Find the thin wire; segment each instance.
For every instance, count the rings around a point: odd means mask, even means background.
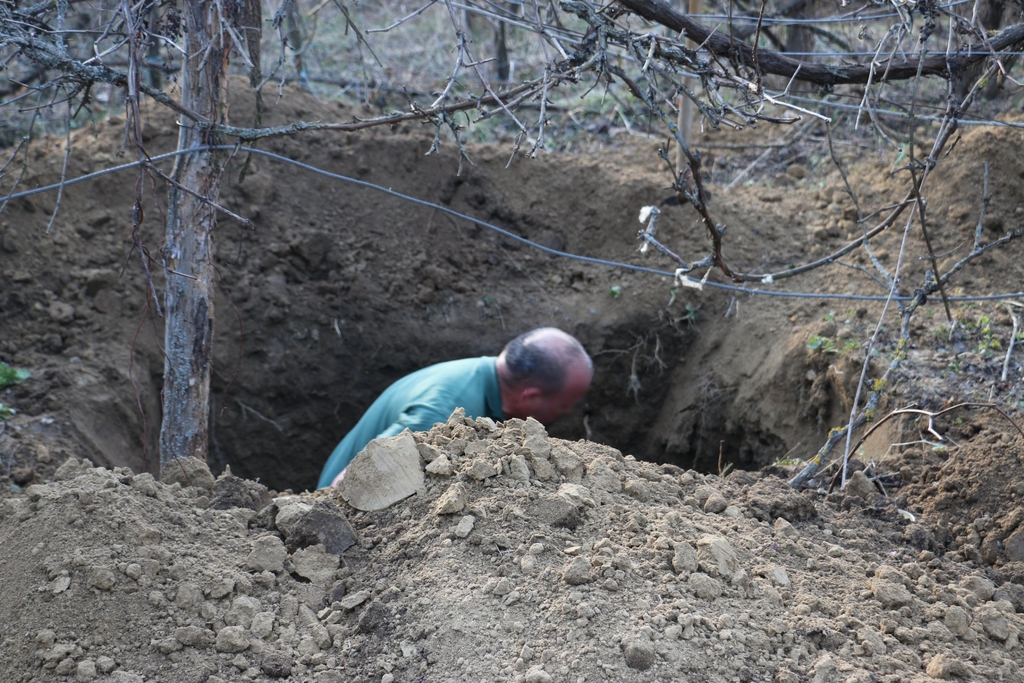
[[[1024,123],[965,118],[954,118],[958,125],[1020,128],[1024,129]],[[789,94],[788,99],[810,103],[830,108],[853,111],[861,111],[860,106],[815,99]],[[888,117],[943,122],[943,117],[916,114],[912,116],[906,113],[873,108],[870,113]]]
[[[507,230],[441,205],[407,195],[385,187],[332,172],[261,149],[229,145],[211,145],[179,150],[152,157],[147,161],[151,163],[189,153],[207,150],[240,151],[258,155],[292,165],[320,175],[368,189],[374,190],[401,200],[435,210],[480,226],[513,240],[553,256],[604,266],[655,275],[675,279],[675,273],[642,266],[570,253],[544,246]],[[755,289],[707,281],[705,286],[737,293],[792,298],[867,301],[886,301],[887,296],[795,292]],[[16,199],[75,184],[113,173],[138,167],[143,162],[132,162],[43,187],[12,194],[8,199]],[[1024,291],[1006,294],[948,297],[948,301],[967,302],[1024,298]],[[900,301],[912,301],[914,297],[892,297]]]
[[[875,51],[849,51],[851,52],[835,51],[798,52],[784,51],[779,51],[777,54],[789,56],[814,57],[872,57],[876,55]],[[1024,52],[1016,51],[986,51],[974,53],[977,54],[1008,56],[1018,56],[1024,54]],[[901,53],[902,61],[916,61],[922,54],[918,52]],[[893,63],[898,63],[895,59]]]

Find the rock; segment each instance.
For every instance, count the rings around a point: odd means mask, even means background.
[[[811,499],[802,494],[796,492],[788,486],[786,482],[775,477],[767,477],[759,480],[747,490],[746,506],[757,519],[770,522],[777,518],[782,517],[792,523],[815,518],[818,514],[817,509]]]
[[[530,478],[530,470],[524,457],[518,454],[510,457],[509,463],[510,476],[517,481],[529,482]]]
[[[466,515],[461,518],[454,531],[455,536],[459,538],[467,538],[472,531],[474,527],[476,519],[473,515]]]
[[[194,457],[187,457],[170,461],[161,468],[160,479],[162,483],[169,485],[177,483],[184,487],[193,486],[210,493],[214,492],[215,484],[215,479],[206,463]]]
[[[269,533],[256,538],[253,543],[253,548],[246,560],[246,567],[256,572],[268,571],[279,573],[284,572],[283,563],[288,554],[283,542],[275,535]]]
[[[926,672],[931,678],[940,679],[949,679],[955,677],[966,677],[969,673],[964,663],[948,654],[940,653],[933,656],[927,665]]]
[[[294,567],[294,573],[316,584],[326,587],[334,578],[334,573],[338,568],[339,560],[338,556],[326,553],[324,546],[319,544],[295,551],[292,555],[291,560]]]
[[[538,521],[557,528],[575,529],[581,522],[579,511],[576,505],[570,502],[565,495],[544,495],[538,497],[532,506],[533,517]]]
[[[105,675],[113,672],[116,667],[116,662],[111,657],[103,655],[97,658],[96,665],[98,672]]]
[[[229,577],[225,577],[214,581],[208,586],[204,593],[215,600],[229,596],[233,591],[235,587],[235,580]]]
[[[638,636],[628,641],[623,647],[623,654],[628,667],[640,671],[645,671],[651,668],[654,664],[656,655],[653,643],[645,636]]]
[[[175,602],[180,609],[198,610],[204,601],[204,595],[202,589],[196,584],[189,582],[185,582],[178,586]]]
[[[58,467],[53,476],[54,481],[66,481],[74,478],[88,470],[81,462],[72,456]]]
[[[213,645],[216,639],[216,634],[212,631],[208,629],[195,626],[186,626],[175,629],[174,634],[174,638],[183,645],[200,648],[204,648]]]
[[[389,613],[384,605],[377,601],[373,601],[366,607],[360,615],[357,624],[358,631],[362,633],[371,633],[377,630],[386,623],[389,617]]]
[[[884,579],[874,578],[869,581],[869,587],[877,600],[884,606],[891,609],[909,604],[912,600],[912,596],[905,586]]]
[[[245,629],[240,626],[226,626],[217,633],[215,644],[216,650],[220,652],[231,653],[241,652],[249,648],[250,643],[245,634]]]
[[[261,664],[260,666],[264,674],[272,678],[286,678],[291,676],[293,665],[292,659],[286,653],[276,650],[266,649],[263,653]]]
[[[347,677],[338,670],[327,670],[316,673],[314,677],[314,683],[347,683]],[[384,674],[381,678],[381,683],[386,683],[386,679],[390,678],[390,682],[393,683],[395,677],[391,674]]]
[[[149,497],[156,497],[158,492],[157,486],[152,474],[148,473],[149,472],[136,475],[132,478],[131,484],[132,488]]]
[[[64,302],[54,301],[50,305],[47,311],[51,319],[58,324],[67,324],[73,321],[75,316],[75,311],[74,307]]]
[[[590,582],[590,577],[591,563],[584,557],[581,556],[574,559],[566,565],[561,576],[564,582],[570,585],[580,585]]]
[[[559,475],[553,465],[547,460],[536,458],[532,462],[535,479],[542,481],[553,481],[557,480]]]
[[[875,486],[862,471],[856,471],[848,478],[845,493],[846,497],[858,497],[864,500],[868,500],[873,495],[879,494]]]
[[[913,523],[904,528],[903,533],[905,538],[909,544],[919,549],[926,550],[934,548],[936,544],[934,535],[928,527],[922,524]]]
[[[689,588],[698,598],[705,599],[715,599],[721,596],[723,588],[720,582],[709,576],[703,573],[695,572],[690,575],[688,579]]]
[[[618,474],[614,472],[603,458],[595,458],[586,468],[586,472],[584,478],[584,484],[591,488],[606,491],[610,493],[617,493],[621,491],[622,485]]]
[[[814,676],[811,683],[826,683],[831,680],[836,671],[836,664],[830,654],[826,653],[813,662],[811,666]]]
[[[450,477],[453,473],[452,465],[447,455],[441,454],[426,465],[425,470],[428,474],[441,477]]]
[[[999,610],[992,606],[985,606],[976,610],[974,615],[977,622],[980,623],[986,635],[994,640],[1001,641],[1005,641],[1009,636],[1009,624],[1007,619]]]
[[[879,656],[887,654],[887,647],[880,632],[874,627],[866,626],[857,630],[856,634],[867,656]]]
[[[332,642],[331,636],[323,624],[321,624],[315,612],[307,604],[300,604],[298,610],[298,622],[303,625],[315,643],[317,649],[326,649],[330,647]]]
[[[143,675],[128,671],[119,670],[110,673],[109,678],[103,683],[144,683]]]
[[[726,510],[728,506],[728,502],[724,496],[719,492],[715,490],[707,499],[704,504],[703,510],[708,513],[717,514]]]
[[[336,503],[328,499],[318,499],[311,506],[297,497],[284,497],[273,500],[278,510],[274,520],[274,526],[284,535],[288,548],[293,550],[310,545],[322,544],[327,552],[335,555],[340,554],[356,543],[357,537],[341,507]]]
[[[413,494],[424,485],[424,472],[420,465],[420,456],[411,433],[407,431],[397,436],[372,440],[352,461],[346,469],[345,476],[337,486],[340,495],[351,505],[357,509],[367,511],[385,509]]]
[[[1021,524],[1018,528],[1005,539],[1003,543],[1004,552],[1008,561],[1013,562],[1024,562],[1024,524]]]
[[[209,507],[215,509],[225,509],[240,508],[258,510],[269,503],[267,487],[257,482],[237,477],[231,474],[229,466],[216,480],[214,486],[214,494]]]
[[[475,481],[480,481],[494,476],[500,473],[500,464],[494,462],[485,456],[476,458],[465,472],[467,476]]]
[[[97,677],[98,673],[96,664],[94,661],[86,659],[77,663],[75,677],[78,683],[89,683]]]
[[[557,494],[578,508],[587,507],[596,507],[596,503],[590,491],[587,487],[577,484],[569,483],[565,483],[559,486]]]
[[[570,483],[581,483],[584,470],[583,460],[564,446],[559,446],[551,449],[550,454],[550,459],[556,470]]]
[[[181,650],[183,646],[174,638],[166,638],[158,640],[152,640],[150,645],[160,652],[166,655]]]
[[[1024,586],[1012,583],[1006,583],[996,590],[993,596],[993,600],[1004,601],[1010,602],[1017,613],[1024,613]]]
[[[719,536],[707,535],[700,538],[697,542],[698,559],[705,572],[726,577],[732,576],[739,568],[739,562],[736,552],[726,539]]]
[[[541,666],[534,666],[529,669],[523,679],[523,683],[552,683],[553,679],[551,675],[546,672]]]
[[[981,601],[987,601],[991,600],[995,592],[995,586],[993,582],[983,576],[972,575],[961,580],[959,585],[975,594]]]
[[[785,518],[780,517],[775,520],[774,527],[773,526],[775,535],[781,538],[794,539],[799,536],[799,532]]]
[[[690,574],[697,570],[698,566],[698,554],[688,542],[683,541],[674,543],[674,553],[671,561],[674,571],[678,574]]]
[[[957,636],[964,636],[970,629],[970,622],[968,613],[963,607],[957,606],[951,606],[946,609],[943,623],[950,632]]]
[[[100,590],[107,591],[111,590],[114,586],[116,582],[116,577],[113,571],[107,568],[94,567],[88,577],[88,584]]]
[[[340,602],[342,607],[347,610],[352,610],[370,599],[371,595],[370,591],[363,590],[345,596]]]
[[[527,451],[527,456],[532,460],[539,459],[546,460],[550,457],[551,451],[551,445],[546,435],[534,434],[530,434],[524,439],[522,448]]]
[[[774,564],[771,568],[769,575],[774,584],[782,588],[787,588],[791,586],[791,581],[786,571],[783,567]]]
[[[721,513],[723,517],[730,519],[738,520],[744,518],[744,514],[742,510],[738,506],[728,505],[725,510]]]
[[[462,511],[466,505],[468,492],[464,483],[456,482],[450,486],[438,499],[434,507],[434,514],[439,515],[453,514]]]
[[[255,637],[265,639],[269,637],[273,631],[275,616],[273,612],[258,612],[253,615],[250,627],[250,631]]]
[[[650,498],[650,487],[645,483],[636,479],[628,479],[623,487],[626,494],[642,502],[648,501]]]

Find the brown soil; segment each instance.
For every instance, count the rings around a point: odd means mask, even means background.
[[[206,489],[160,484],[149,476],[66,461],[52,482],[3,501],[0,612],[17,620],[5,634],[0,665],[6,680],[59,680],[166,681],[411,681],[903,681],[956,676],[973,680],[1022,681],[1019,638],[1024,618],[1014,611],[1012,584],[1000,586],[957,556],[915,548],[924,530],[900,516],[893,505],[834,495],[816,503],[814,494],[792,492],[779,477],[738,472],[725,479],[637,461],[601,444],[548,439],[538,423],[468,421],[458,415],[417,438],[434,471],[418,494],[381,512],[352,511],[333,491],[279,498],[256,514],[260,489],[228,475],[216,481],[193,468],[190,479]],[[354,526],[354,545],[324,549],[344,536],[346,513]]]
[[[210,461],[277,490],[311,488],[327,454],[384,386],[412,370],[443,359],[497,352],[510,336],[549,323],[576,333],[596,360],[596,382],[584,408],[551,428],[553,451],[580,459],[593,507],[558,488],[577,479],[572,469],[545,480],[531,458],[529,485],[507,470],[525,429],[456,424],[417,438],[448,450],[469,500],[454,518],[432,513],[449,482],[430,476],[427,490],[382,513],[359,513],[333,502],[355,525],[359,543],[314,581],[294,567],[333,561],[289,540],[290,562],[270,575],[245,564],[260,535],[283,535],[264,489],[231,477],[210,492],[153,483],[155,438],[159,428],[162,322],[148,309],[140,257],[129,248],[131,179],[117,174],[68,188],[49,237],[53,195],[13,201],[0,216],[0,360],[32,370],[31,380],[0,392],[0,402],[19,411],[0,426],[0,612],[7,623],[0,662],[2,680],[89,680],[91,663],[111,680],[262,680],[287,663],[294,681],[469,680],[909,680],[930,672],[976,680],[1020,680],[1019,612],[1024,609],[1024,441],[1001,416],[967,408],[936,421],[942,444],[922,420],[894,420],[855,457],[901,477],[904,487],[865,499],[788,491],[780,458],[808,458],[849,412],[860,368],[859,346],[873,331],[881,306],[850,301],[754,298],[711,289],[671,291],[670,280],[549,257],[470,224],[258,158],[243,182],[234,167],[223,194],[225,205],[255,220],[251,233],[225,219],[217,239],[220,289]],[[272,152],[447,205],[557,249],[668,269],[668,263],[635,254],[636,213],[645,203],[663,206],[662,237],[687,258],[702,255],[707,243],[691,213],[667,203],[662,163],[653,155],[543,157],[511,164],[505,147],[474,147],[462,178],[451,145],[427,158],[432,132],[408,124],[375,134],[294,138],[264,143]],[[820,150],[800,160],[805,167],[727,193],[713,187],[715,219],[728,226],[726,252],[736,268],[770,273],[830,252],[845,243],[853,206]],[[914,321],[914,337],[887,406],[936,409],[961,401],[998,402],[1019,422],[1024,390],[1019,351],[1010,361],[1010,382],[999,381],[1012,319],[993,302],[954,305],[952,334],[936,299]],[[978,219],[984,162],[992,178],[982,240],[1022,227],[1024,160],[1004,152],[1022,144],[1019,130],[966,132],[930,181],[928,225],[943,271],[969,251]],[[983,294],[1022,289],[1024,248],[1017,242],[978,260],[959,275],[949,293]],[[121,121],[74,133],[70,177],[119,162]],[[873,208],[904,196],[885,165],[846,159],[863,206]],[[885,292],[858,270],[831,266],[782,286],[837,294]],[[61,139],[35,144],[22,187],[54,182],[64,156]],[[290,92],[266,122],[336,118],[339,109]],[[154,111],[144,130],[151,155],[174,147],[173,119]],[[148,187],[143,239],[158,254],[162,190]],[[908,244],[906,282],[921,281],[927,250],[916,235]],[[899,252],[900,225],[873,242],[879,261],[892,268]],[[709,561],[711,535],[724,537],[737,555],[727,572]],[[503,474],[478,482],[465,476],[476,458],[504,459]],[[562,571],[577,556],[591,561],[586,583],[565,584]],[[452,429],[503,449],[468,456]],[[347,611],[335,598],[365,591],[367,600]],[[704,514],[713,488],[732,507]],[[470,535],[453,531],[466,513],[476,518]],[[671,563],[693,545],[699,565]],[[891,320],[881,335],[883,349],[895,339]],[[232,113],[246,121],[246,102],[236,102]],[[78,468],[81,457],[107,469]],[[301,500],[331,501],[323,491]]]

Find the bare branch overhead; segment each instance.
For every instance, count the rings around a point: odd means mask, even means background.
[[[795,60],[771,50],[760,48],[756,51],[760,72],[824,86],[843,84],[866,84],[870,79],[890,81],[911,79],[918,75],[918,60],[889,59],[873,64],[839,66]],[[660,0],[617,0],[622,7],[645,19],[681,33],[717,56],[736,59],[748,64],[753,64],[753,48],[748,44],[731,40],[728,35],[709,28],[672,8]],[[992,52],[1016,48],[1024,44],[1024,23],[1019,23],[1002,30],[985,43],[966,46],[955,55],[948,58],[944,53],[926,57],[920,73],[924,75],[948,75],[950,70],[959,70],[989,58]]]

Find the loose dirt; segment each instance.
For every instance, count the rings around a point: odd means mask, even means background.
[[[358,513],[333,492],[278,497],[257,514],[260,486],[193,470],[190,478],[205,489],[157,482],[150,476],[66,461],[51,484],[31,486],[25,496],[4,500],[0,542],[4,583],[0,610],[18,625],[6,631],[0,668],[6,680],[221,681],[268,680],[327,681],[902,681],[932,678],[1020,681],[1022,615],[1015,613],[1014,595],[950,552],[941,556],[916,546],[925,532],[885,502],[793,492],[780,477],[738,472],[724,479],[642,462],[599,444],[550,439],[538,422],[468,420],[459,414],[416,439],[428,477],[419,493],[383,511]]]

